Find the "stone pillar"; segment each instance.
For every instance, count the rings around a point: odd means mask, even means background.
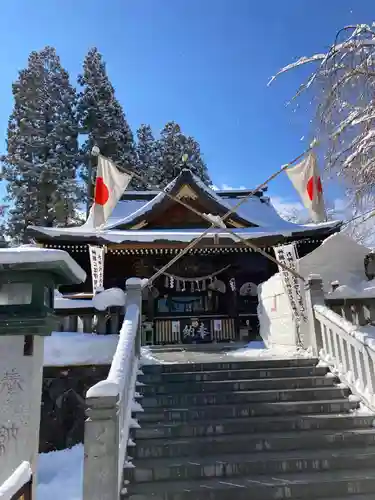
[[[102,311],[97,313],[97,334],[105,335],[107,332],[107,315],[106,311]]]
[[[126,308],[133,304],[137,306],[139,310],[139,316],[137,332],[136,347],[136,355],[140,356],[142,336],[142,286],[145,286],[147,284],[147,280],[143,280],[139,278],[130,278],[126,280]]]
[[[78,330],[78,317],[75,315],[70,315],[68,318],[68,323],[67,327],[69,332],[77,332]]]
[[[112,312],[111,310],[110,325],[110,333],[113,334],[118,334],[120,330],[120,312],[118,308],[113,308]]]
[[[119,453],[118,396],[103,396],[95,397],[95,388],[104,383],[100,383],[93,387],[93,396],[89,395],[86,399],[87,404],[84,440],[84,468],[83,491],[83,500],[118,500],[119,470],[118,462]]]
[[[318,275],[309,275],[307,283],[305,284],[306,302],[306,310],[308,321],[304,330],[303,344],[305,349],[312,348],[313,354],[317,357],[323,346],[322,341],[322,335],[319,321],[315,317],[313,306],[316,305],[325,305],[325,300],[324,295],[322,278]]]
[[[86,333],[93,333],[93,314],[82,315],[83,328],[83,332]]]

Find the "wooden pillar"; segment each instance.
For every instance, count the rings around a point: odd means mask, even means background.
[[[146,312],[148,321],[153,321],[154,317],[154,299],[150,290],[148,291],[147,304],[147,310]]]
[[[234,318],[235,338],[237,340],[239,340],[240,334],[240,324],[238,310],[237,294],[237,290],[233,290],[232,293],[233,306]]]
[[[115,308],[117,309],[111,311],[110,324],[110,333],[113,334],[118,334],[120,329],[120,312],[118,308]]]

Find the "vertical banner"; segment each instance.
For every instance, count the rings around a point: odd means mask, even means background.
[[[220,319],[215,319],[214,322],[214,332],[221,332],[222,330],[222,320]]]
[[[98,289],[103,288],[104,282],[104,264],[105,246],[99,246],[89,245],[89,249],[91,269],[92,280],[93,294],[95,295]]]
[[[289,300],[294,317],[296,321],[297,325],[307,321],[303,292],[301,287],[302,283],[296,276],[279,266],[279,271],[283,281],[284,288]],[[274,247],[274,250],[277,261],[297,272],[298,263],[297,260],[298,258],[295,243],[288,244]]]
[[[179,320],[176,320],[172,321],[172,333],[175,334],[179,335],[180,333],[180,322]]]

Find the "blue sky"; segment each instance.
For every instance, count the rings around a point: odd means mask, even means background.
[[[1,8],[0,53],[0,131],[4,140],[0,142],[3,151],[8,117],[12,107],[11,83],[17,78],[18,70],[26,65],[28,54],[47,45],[55,46],[73,81],[79,73],[84,55],[91,46],[97,46],[104,56],[109,74],[133,131],[142,123],[150,123],[156,132],[169,120],[177,120],[185,133],[193,135],[199,142],[215,185],[255,187],[282,164],[298,155],[309,143],[309,112],[295,112],[285,105],[304,75],[300,70],[284,76],[269,88],[267,81],[280,67],[301,56],[323,51],[332,42],[337,30],[345,25],[373,21],[375,14],[371,0],[317,0],[313,3],[305,0],[269,1],[239,0],[93,0],[38,1],[18,0],[14,2],[4,2]],[[284,175],[270,185],[270,195],[293,201],[297,198]],[[336,198],[338,190],[330,187],[328,197]]]

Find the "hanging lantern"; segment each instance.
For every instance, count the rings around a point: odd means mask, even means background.
[[[258,289],[257,285],[251,282],[246,282],[240,287],[240,291],[239,292],[241,296],[257,296],[258,294]]]

